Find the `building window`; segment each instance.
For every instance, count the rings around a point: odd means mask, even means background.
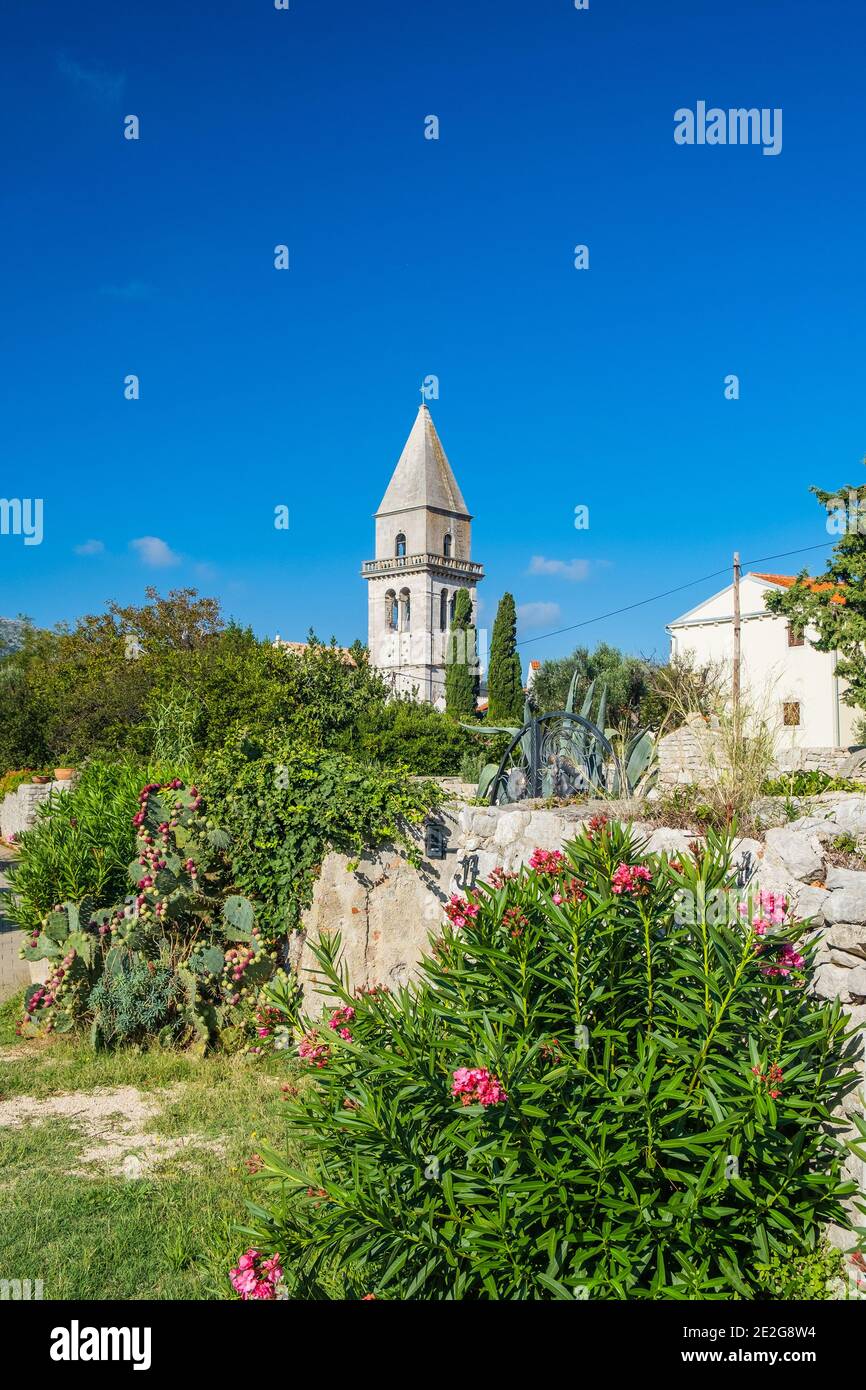
[[[449,534],[445,534],[443,541],[443,554],[446,559],[452,556],[452,536]]]
[[[799,727],[801,723],[801,706],[800,702],[783,702],[783,724],[787,727]]]
[[[398,558],[404,558],[406,555],[406,539],[405,534],[400,533],[396,536],[395,547],[395,556]]]
[[[386,592],[385,597],[387,620],[387,625],[389,629],[396,630],[398,626],[399,616],[399,611],[397,598],[395,592],[390,590]]]
[[[440,630],[445,631],[448,626],[448,590],[443,588],[440,595],[440,609],[439,622]]]
[[[404,588],[400,593],[400,607],[402,616],[402,620],[400,625],[402,631],[409,631],[411,623],[411,600],[409,590]]]
[[[798,629],[792,624],[788,624],[787,631],[787,641],[788,647],[802,647],[804,644],[804,637],[802,628]]]
[[[456,594],[451,596],[448,608],[449,614],[449,625],[453,626],[455,610],[455,606]]]

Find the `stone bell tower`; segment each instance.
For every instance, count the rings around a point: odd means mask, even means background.
[[[446,642],[457,589],[469,589],[475,615],[477,583],[483,578],[483,566],[470,560],[471,518],[426,404],[422,404],[375,518],[375,559],[363,563],[362,576],[368,583],[368,640],[371,664],[391,680],[395,693],[408,694],[443,708]]]

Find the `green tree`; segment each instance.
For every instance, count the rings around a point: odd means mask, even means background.
[[[579,674],[574,708],[579,709],[583,697],[592,679],[597,681],[597,689],[603,685],[607,687],[607,725],[618,728],[627,723],[635,726],[639,723],[641,702],[649,691],[651,664],[643,659],[626,655],[614,647],[601,643],[592,652],[586,647],[578,647],[570,657],[543,661],[532,691],[533,704],[541,713],[563,709],[572,677],[576,668]]]
[[[275,729],[314,745],[351,749],[356,742],[359,718],[386,703],[388,691],[360,644],[350,653],[312,638],[307,647],[284,649],[258,639],[251,630],[223,620],[216,599],[199,598],[194,590],[176,590],[163,597],[149,589],[145,606],[111,604],[104,613],[82,616],[75,625],[48,632],[27,627],[21,648],[0,660],[0,773],[9,768],[36,767],[67,761],[77,764],[90,755],[182,758],[222,745],[231,729],[239,725],[261,733]]]
[[[839,653],[835,674],[848,683],[842,698],[849,706],[866,709],[866,531],[862,530],[860,518],[866,505],[866,485],[849,486],[832,493],[815,487],[810,489],[828,514],[828,530],[840,534],[825,573],[811,578],[804,569],[784,592],[770,592],[764,597],[767,609],[788,619],[794,630],[807,636],[808,643],[820,651]],[[808,635],[807,629],[817,632],[817,636]]]
[[[488,717],[491,723],[511,725],[522,723],[524,700],[521,663],[516,648],[517,624],[515,601],[512,595],[506,591],[500,600],[492,632],[488,685],[489,708]]]
[[[445,691],[447,711],[455,718],[467,719],[475,716],[480,686],[475,629],[472,625],[472,606],[469,591],[463,587],[456,592],[453,618],[447,644],[446,657]]]

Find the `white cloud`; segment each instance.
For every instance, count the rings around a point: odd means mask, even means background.
[[[522,627],[530,629],[546,626],[559,621],[560,615],[560,608],[557,603],[549,602],[530,602],[518,606],[517,611],[518,621]]]
[[[89,556],[102,554],[106,548],[103,541],[96,539],[88,539],[87,541],[74,547],[74,554],[81,556]]]
[[[131,541],[130,546],[138,555],[143,564],[153,567],[160,568],[169,567],[180,563],[181,557],[172,550],[164,540],[154,536],[144,536]]]
[[[569,561],[548,558],[536,555],[532,557],[529,568],[528,573],[533,574],[554,575],[572,581],[580,581],[587,578],[590,566],[588,560],[576,559]]]

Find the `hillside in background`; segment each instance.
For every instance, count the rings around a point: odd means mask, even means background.
[[[0,656],[16,650],[22,645],[26,624],[20,620],[0,617]]]

